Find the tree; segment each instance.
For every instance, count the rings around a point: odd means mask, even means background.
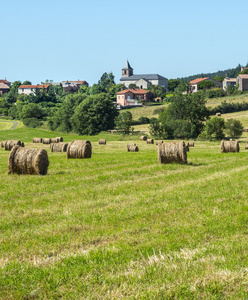
[[[219,75],[215,76],[211,79],[213,79],[217,81],[222,82],[224,80],[225,76],[217,76]]]
[[[130,133],[130,129],[132,124],[132,114],[128,111],[124,111],[124,112],[119,114],[115,121],[116,127],[118,131],[123,133],[124,134],[128,134]]]
[[[32,85],[32,82],[27,80],[22,83],[24,85]]]
[[[232,138],[238,138],[242,135],[243,131],[244,128],[242,124],[239,120],[233,119],[228,119],[226,122],[225,127],[227,134]]]
[[[76,107],[74,114],[71,119],[72,123],[73,130],[78,133],[81,134],[91,135],[96,134],[102,131],[105,131],[114,127],[114,122],[115,118],[118,114],[118,113],[113,103],[108,95],[104,93],[88,97]]]
[[[205,81],[201,81],[198,85],[198,89],[200,90],[204,90],[209,89],[215,86],[215,83],[213,81],[209,80],[203,80]]]
[[[34,118],[41,119],[44,115],[44,113],[41,107],[37,104],[33,103],[29,103],[29,104],[23,106],[22,110],[20,114],[21,119],[32,118],[36,117]]]
[[[160,97],[158,98],[164,99],[166,97],[166,93],[165,89],[162,86],[158,85],[152,85],[148,87],[148,91],[149,89],[152,93],[154,97],[155,98]]]
[[[179,79],[169,79],[168,82],[168,88],[170,92],[174,92],[175,90],[181,82]]]
[[[132,83],[128,85],[128,88],[131,89],[135,89],[139,88],[136,84]]]
[[[218,140],[220,140],[224,138],[225,137],[224,130],[225,126],[225,122],[223,118],[215,117],[212,118],[206,122],[206,128],[205,128],[207,136],[210,138],[213,136]]]
[[[100,85],[102,89],[102,91],[107,93],[113,84],[114,85],[115,85],[114,76],[111,71],[110,73],[105,72],[104,74],[103,72],[103,74],[98,82],[98,85]]]

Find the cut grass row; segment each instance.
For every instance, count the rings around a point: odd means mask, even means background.
[[[91,299],[178,299],[193,298],[197,299],[244,298],[248,295],[247,278],[247,245],[248,175],[247,154],[241,142],[241,152],[221,154],[218,142],[197,142],[188,154],[188,165],[158,165],[156,147],[134,139],[140,149],[139,153],[126,153],[126,141],[120,141],[118,135],[103,134],[99,136],[81,138],[91,140],[93,145],[93,154],[90,160],[66,160],[64,153],[50,153],[48,145],[38,145],[48,149],[50,164],[47,176],[29,176],[7,175],[7,161],[9,152],[0,149],[0,178],[1,182],[0,197],[0,241],[0,295],[2,299],[36,298]],[[30,129],[17,129],[15,137],[26,142],[27,147],[34,147],[30,142],[34,136],[55,136],[52,133]],[[97,144],[98,138],[107,138],[107,146],[102,146]],[[4,131],[4,140],[13,136],[13,131]],[[71,135],[64,135],[65,142],[79,137]]]

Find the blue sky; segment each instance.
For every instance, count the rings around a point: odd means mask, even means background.
[[[121,70],[128,58],[135,74],[150,73],[157,73],[168,78],[174,78],[236,67],[239,63],[244,66],[248,61],[248,49],[247,26],[248,1],[212,0],[205,1],[185,0],[164,1],[160,0],[147,1],[135,0],[116,1],[110,0],[93,0],[89,1],[81,0],[52,0],[48,1],[30,0],[18,1],[14,0],[1,3],[0,23],[1,27],[0,58],[0,79],[7,77],[8,81],[22,80],[30,80],[34,84],[39,83],[47,79],[55,81],[70,80],[85,80],[91,84],[96,83],[104,72],[113,72],[117,84],[121,75]]]

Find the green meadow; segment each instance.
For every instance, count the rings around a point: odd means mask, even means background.
[[[0,130],[0,141],[8,139],[21,139],[27,147],[45,148],[48,152],[50,162],[48,174],[44,176],[18,175],[7,175],[7,169],[9,152],[0,147],[0,299],[247,299],[248,292],[248,153],[244,146],[248,136],[246,132],[240,143],[241,153],[220,153],[220,142],[195,142],[195,147],[190,148],[187,165],[158,165],[156,145],[149,145],[139,140],[139,136],[122,137],[116,134],[103,133],[91,137],[63,134],[65,143],[75,139],[88,139],[92,142],[93,152],[91,159],[66,159],[66,153],[51,153],[49,145],[32,144],[32,137],[54,137],[62,135],[38,129],[19,128],[15,130]],[[127,142],[135,142],[141,150],[137,153],[127,152],[126,148]],[[107,145],[98,145],[98,138],[107,138]]]

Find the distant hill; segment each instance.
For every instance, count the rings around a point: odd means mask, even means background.
[[[203,73],[186,77],[178,78],[181,80],[185,82],[187,82],[197,78],[204,77],[210,77],[212,78],[216,76],[227,77],[233,78],[237,76],[240,71],[241,67],[240,63],[236,68],[232,68],[224,70],[220,70],[216,72],[210,73]],[[248,64],[245,66],[248,67]]]

